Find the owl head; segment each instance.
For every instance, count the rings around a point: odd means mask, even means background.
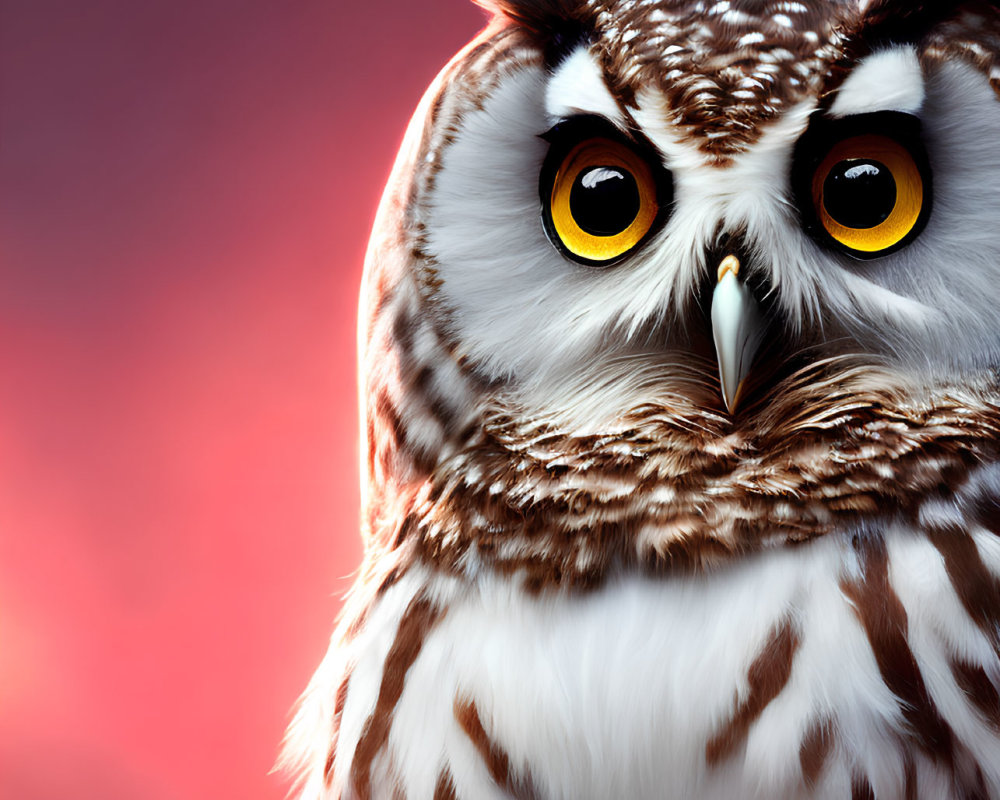
[[[737,436],[745,444],[809,418],[828,421],[853,403],[917,405],[943,385],[955,392],[979,385],[1000,361],[1000,11],[994,3],[794,0],[495,0],[493,22],[438,76],[415,115],[381,207],[367,262],[360,331],[367,465],[372,487],[435,484],[423,502],[435,502],[446,472],[486,485],[506,468],[462,457],[473,448],[516,446],[558,471],[574,456],[554,440],[597,441],[637,453],[636,418],[654,416],[671,430],[701,430],[704,450]]]

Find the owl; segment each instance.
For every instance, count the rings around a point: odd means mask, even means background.
[[[302,700],[285,745],[301,798],[440,800],[660,800],[1000,798],[1000,5],[979,0],[494,0],[490,25],[443,69],[416,111],[383,198],[368,252],[360,315],[364,560],[327,654]]]

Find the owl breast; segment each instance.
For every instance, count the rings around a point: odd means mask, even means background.
[[[988,528],[972,523],[959,535],[954,507],[927,507],[921,529],[902,524],[837,531],[793,550],[779,548],[712,573],[665,581],[622,574],[589,594],[526,594],[519,581],[486,574],[468,584],[414,570],[387,586],[364,627],[350,643],[352,668],[342,690],[339,755],[331,767],[344,797],[385,797],[374,786],[404,785],[408,797],[529,798],[699,798],[992,797],[1000,793],[1000,708],[995,690],[997,607],[982,604],[1000,592],[1000,540]]]

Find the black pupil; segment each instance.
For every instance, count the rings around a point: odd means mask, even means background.
[[[640,195],[635,178],[625,169],[614,166],[594,166],[581,171],[573,183],[570,194],[570,211],[578,226],[587,233],[596,236],[610,236],[618,234],[627,229],[635,219],[640,209]]]
[[[891,214],[896,202],[897,190],[895,181],[889,169],[882,163],[870,159],[842,160],[832,168],[823,185],[823,203],[828,214],[837,222],[846,227],[858,229],[872,228],[884,222]]]

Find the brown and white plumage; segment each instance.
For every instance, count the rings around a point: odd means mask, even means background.
[[[1000,313],[1000,9],[992,3],[778,1],[502,0],[493,23],[444,69],[415,114],[380,209],[367,261],[360,330],[365,435],[364,563],[328,654],[303,699],[286,751],[304,798],[1000,798]],[[857,130],[869,137],[900,121],[914,136],[926,207],[912,233],[877,252],[848,253],[817,229],[800,176],[818,169],[809,149]],[[640,242],[605,265],[575,261],[550,216],[547,166],[581,124],[658,162],[660,215]],[[728,390],[714,306],[759,309],[762,345],[736,391]],[[718,301],[726,255],[738,256],[741,299]]]

